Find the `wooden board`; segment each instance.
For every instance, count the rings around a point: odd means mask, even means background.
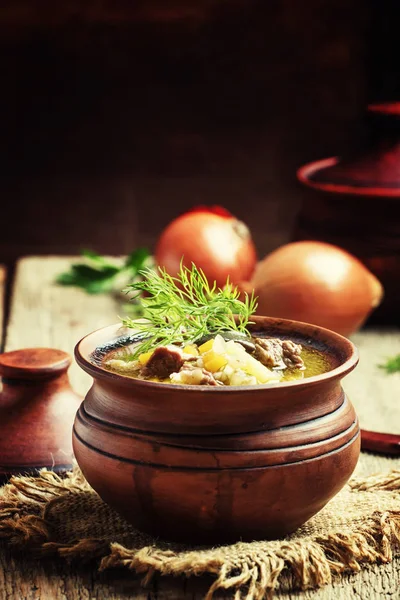
[[[63,257],[31,258],[22,259],[18,264],[5,343],[6,351],[31,346],[51,346],[72,353],[75,343],[88,332],[117,321],[122,309],[118,301],[107,296],[89,296],[81,290],[57,286],[54,282],[56,275],[68,267],[72,259]],[[28,558],[19,560],[12,559],[4,548],[0,559],[0,597],[9,600],[59,600],[63,599],[122,600],[134,597],[140,600],[201,599],[204,595],[210,582],[205,578],[181,579],[157,579],[153,587],[143,592],[137,578],[124,571],[97,574],[94,567],[80,568],[59,562],[48,565],[30,562]],[[345,381],[345,388],[355,405],[363,428],[396,432],[400,431],[400,405],[398,401],[400,389],[400,374],[388,376],[377,365],[390,355],[400,351],[400,331],[392,330],[364,330],[353,337],[360,351],[360,366]],[[306,600],[348,600],[352,598],[366,600],[399,599],[400,573],[400,558],[390,564],[383,566],[376,565],[357,574],[338,579],[335,584],[316,591],[277,594],[278,598]],[[400,460],[369,454],[362,454],[355,473],[364,474],[400,468]],[[84,394],[90,385],[90,378],[73,363],[70,372],[71,383],[79,393]]]
[[[65,257],[52,257],[46,258],[32,257],[20,260],[16,270],[14,290],[12,294],[10,316],[6,334],[5,347],[7,351],[25,347],[44,346],[58,348],[72,354],[76,343],[85,335],[94,330],[118,321],[120,304],[108,295],[89,295],[79,289],[61,286],[55,283],[56,276],[69,268],[72,260]],[[90,384],[90,378],[74,362],[69,373],[72,385],[79,394],[85,394]]]

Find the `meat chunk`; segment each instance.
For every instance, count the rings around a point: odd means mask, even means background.
[[[277,339],[273,338],[268,338],[264,339],[260,338],[255,338],[256,347],[255,352],[255,358],[263,364],[269,368],[277,367],[284,368],[286,366],[283,362],[283,354],[281,341]]]
[[[189,363],[185,363],[178,373],[173,373],[171,376],[171,380],[173,383],[177,383],[189,385],[205,385],[212,386],[223,385],[223,383],[216,380],[210,372],[203,368],[192,365]]]
[[[142,374],[146,377],[156,377],[160,379],[166,379],[174,372],[179,371],[184,362],[184,358],[178,348],[164,346],[156,348],[143,369]]]
[[[305,366],[301,355],[302,348],[300,344],[297,344],[289,340],[281,340],[277,338],[255,338],[255,342],[256,348],[255,353],[255,357],[266,366],[270,368],[278,368],[283,369],[288,367],[301,369]]]
[[[302,346],[293,342],[289,340],[282,340],[283,361],[288,367],[297,368],[304,368],[304,362],[301,356]]]

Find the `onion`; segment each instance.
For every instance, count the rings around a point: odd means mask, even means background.
[[[235,284],[241,280],[247,280],[251,277],[257,261],[256,250],[247,226],[221,207],[207,207],[201,206],[174,219],[161,234],[156,247],[155,254],[156,263],[160,266],[165,268],[168,273],[174,276],[179,272],[182,259],[184,265],[190,267],[192,263],[203,270],[206,277],[211,285],[215,280],[219,287],[224,287],[229,276],[230,281]]]
[[[270,254],[258,264],[251,280],[240,285],[241,289],[248,292],[254,290],[258,298],[257,314],[290,319],[316,324],[335,331],[343,335],[348,336],[359,328],[373,309],[382,301],[383,289],[377,278],[356,258],[342,249],[326,243],[310,241],[301,241],[282,246]]]

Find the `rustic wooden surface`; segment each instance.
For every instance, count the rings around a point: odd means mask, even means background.
[[[48,346],[62,349],[71,353],[77,340],[92,330],[115,322],[122,309],[116,300],[106,296],[88,296],[82,291],[54,285],[55,276],[70,265],[70,259],[58,257],[39,258],[31,257],[20,261],[18,265],[5,341],[5,350],[12,350],[29,346]],[[205,578],[179,579],[156,579],[151,587],[142,591],[138,578],[122,570],[97,574],[95,567],[70,566],[60,561],[48,563],[31,562],[28,556],[17,560],[11,557],[5,548],[0,554],[0,599],[11,600],[124,600],[131,597],[141,600],[202,599],[211,581]],[[379,329],[360,332],[353,337],[360,350],[360,366],[346,380],[345,388],[351,397],[364,428],[400,433],[400,406],[398,400],[400,389],[400,374],[387,376],[377,365],[390,355],[400,352],[400,331]],[[276,597],[288,600],[375,600],[400,599],[400,558],[387,565],[375,565],[357,574],[343,577],[332,585],[315,591],[290,593],[280,592]],[[400,468],[400,460],[363,453],[355,473],[359,475]],[[77,391],[84,394],[91,380],[74,364],[70,370],[71,383]]]

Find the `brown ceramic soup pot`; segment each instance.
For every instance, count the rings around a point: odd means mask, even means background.
[[[328,372],[300,380],[254,386],[226,387],[186,386],[144,381],[111,372],[101,367],[101,357],[114,348],[134,338],[134,334],[115,325],[92,333],[78,343],[75,353],[78,364],[93,377],[94,382],[76,416],[73,435],[75,456],[87,480],[102,498],[139,529],[168,539],[196,543],[213,543],[278,537],[293,531],[321,509],[344,485],[355,468],[360,448],[359,424],[354,409],[342,389],[340,380],[356,366],[358,357],[355,347],[349,340],[335,333],[309,324],[255,316],[251,329],[256,335],[288,338],[324,353],[332,368]]]

